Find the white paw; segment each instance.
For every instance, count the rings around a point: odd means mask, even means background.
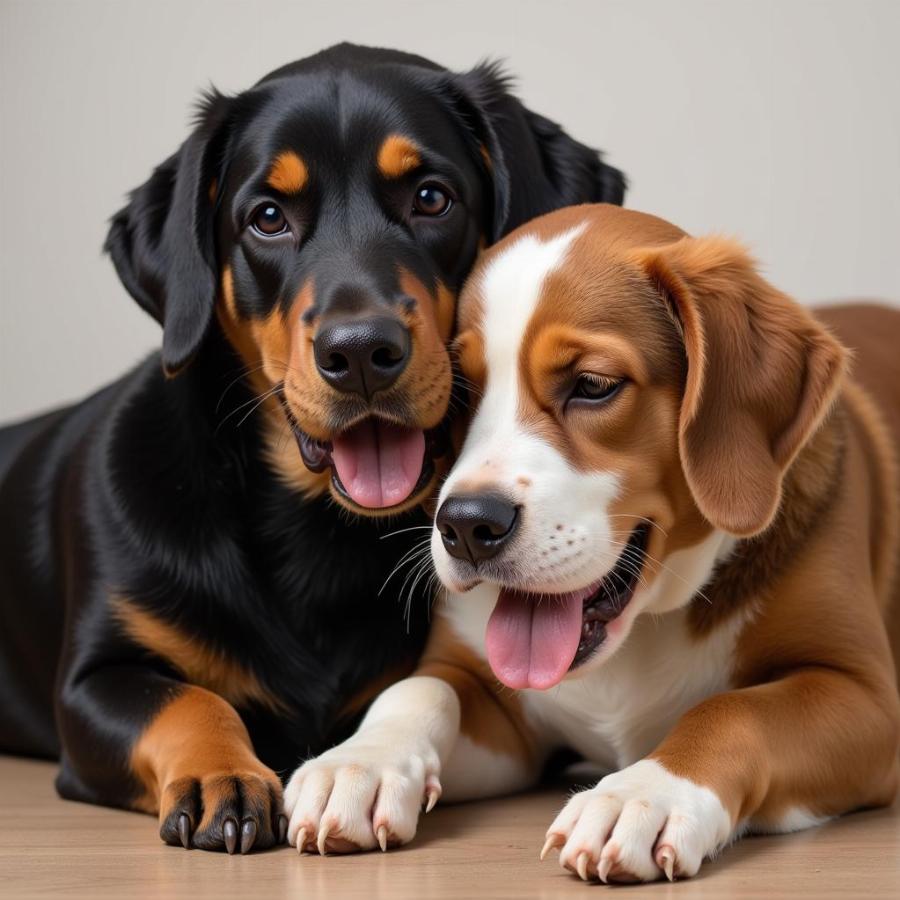
[[[442,793],[438,777],[440,765],[437,753],[421,740],[407,739],[395,729],[378,725],[361,732],[320,756],[301,765],[292,776],[285,790],[285,808],[289,818],[288,841],[300,851],[345,853],[394,846],[409,842],[415,835],[419,813],[424,803],[428,812]]]
[[[730,817],[716,794],[710,789],[672,774],[655,760],[643,760],[605,777],[593,788],[573,796],[548,829],[542,859],[552,847],[561,847],[560,863],[586,881],[599,878],[603,882],[653,881],[665,876],[671,879],[695,875],[704,858],[716,852],[729,838],[732,832]]]

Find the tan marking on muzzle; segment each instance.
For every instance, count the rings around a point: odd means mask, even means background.
[[[446,347],[452,327],[455,303],[455,297],[446,287],[439,283],[433,295],[420,280],[407,270],[401,269],[399,273],[399,283],[403,293],[416,300],[416,307],[405,319],[411,335],[412,357],[397,386],[409,395],[417,424],[425,430],[438,425],[445,415],[452,387],[452,374],[449,354]]]

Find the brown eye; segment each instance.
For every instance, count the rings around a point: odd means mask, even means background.
[[[597,403],[611,399],[621,388],[626,380],[606,377],[588,373],[579,376],[571,395],[570,399],[589,401]]]
[[[431,217],[443,216],[450,208],[452,203],[449,193],[438,184],[426,183],[417,189],[414,201],[414,211],[420,214]]]
[[[251,219],[251,225],[256,232],[267,237],[278,235],[289,230],[284,214],[276,204],[266,203],[257,208]]]

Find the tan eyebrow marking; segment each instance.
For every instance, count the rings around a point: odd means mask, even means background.
[[[421,165],[421,156],[418,146],[410,139],[398,134],[392,134],[385,139],[378,152],[377,163],[379,169],[384,178],[397,179]]]
[[[308,179],[308,169],[302,158],[293,151],[288,150],[280,153],[273,161],[267,180],[267,184],[274,189],[284,194],[295,194],[300,192],[306,184]]]

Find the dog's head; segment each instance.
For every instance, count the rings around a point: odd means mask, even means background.
[[[769,527],[780,505],[784,474],[830,408],[843,368],[843,351],[809,313],[762,280],[742,247],[721,238],[695,239],[657,218],[608,206],[587,206],[553,213],[526,226],[484,255],[462,296],[458,342],[462,371],[482,395],[461,453],[441,492],[431,546],[438,573],[447,587],[462,592],[482,582],[500,589],[484,601],[497,601],[486,632],[487,654],[496,675],[510,687],[548,688],[568,675],[601,665],[618,649],[640,612],[660,613],[688,604],[737,537],[756,535]]]
[[[492,65],[455,75],[415,56],[343,44],[272,73],[250,90],[233,98],[211,93],[202,104],[197,127],[179,151],[160,166],[113,221],[106,246],[128,291],[163,325],[162,365],[173,377],[191,363],[212,327],[221,328],[246,365],[250,382],[259,396],[272,392],[267,406],[273,461],[285,479],[308,494],[326,490],[355,512],[396,512],[418,503],[434,483],[433,457],[442,453],[435,434],[447,411],[453,382],[447,344],[454,326],[457,292],[481,248],[535,215],[570,203],[594,199],[622,202],[623,176],[550,122],[528,111],[508,93],[503,76]],[[297,439],[287,447],[282,439],[289,428]]]

